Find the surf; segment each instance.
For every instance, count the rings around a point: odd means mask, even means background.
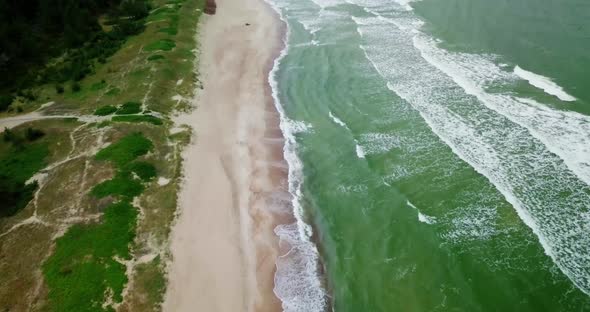
[[[288,26],[283,48],[276,59],[268,76],[268,82],[271,87],[271,93],[275,107],[279,113],[280,119],[280,128],[285,140],[283,154],[288,166],[288,190],[291,196],[291,203],[296,221],[294,224],[278,225],[275,229],[275,233],[280,239],[279,243],[282,248],[289,248],[288,252],[277,259],[276,264],[277,269],[274,280],[275,284],[274,291],[282,303],[283,310],[287,312],[320,312],[325,310],[327,305],[327,295],[322,285],[319,274],[319,253],[311,238],[313,234],[312,227],[305,222],[305,212],[301,204],[302,194],[301,186],[303,182],[303,165],[297,154],[296,134],[307,131],[312,127],[302,122],[294,121],[287,117],[280,99],[280,90],[278,85],[277,76],[282,61],[287,55],[290,48],[288,42],[290,31]],[[288,25],[280,9],[271,1],[267,1],[284,23]]]
[[[570,158],[572,147],[550,144],[560,138],[554,132],[544,131],[524,122],[531,117],[545,121],[563,119],[555,116],[564,116],[573,114],[530,106],[513,106],[519,102],[504,95],[492,95],[484,90],[486,80],[495,81],[506,77],[503,72],[485,71],[464,59],[474,60],[463,54],[455,55],[439,50],[416,26],[423,23],[406,12],[399,13],[393,12],[387,16],[355,17],[365,54],[381,76],[385,79],[390,90],[402,98],[417,110],[435,134],[450,147],[453,152],[490,181],[515,209],[521,219],[535,234],[546,253],[580,290],[590,294],[590,263],[584,252],[590,241],[583,233],[589,229],[589,219],[586,210],[590,205],[589,188],[582,178],[586,175],[582,163]],[[585,142],[575,127],[563,129],[572,130],[564,133],[575,149],[584,150]],[[486,79],[473,81],[473,73],[481,74]],[[479,58],[475,65],[488,63]],[[425,52],[424,40],[431,49]],[[380,8],[370,8],[373,13]],[[577,116],[583,121],[585,116]],[[397,49],[388,49],[392,45]]]

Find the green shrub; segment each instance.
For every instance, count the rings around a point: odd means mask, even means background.
[[[117,111],[117,108],[114,106],[110,105],[106,105],[100,107],[95,110],[94,115],[100,116],[104,116],[112,114],[116,111]]]
[[[155,54],[157,55],[151,55],[146,59],[149,61],[153,61],[162,59],[166,58],[162,55]]]
[[[37,99],[37,95],[31,90],[26,90],[26,91],[21,93],[23,98],[28,101],[33,101]]]
[[[140,178],[145,181],[149,181],[154,178],[157,174],[156,168],[150,163],[143,161],[135,161],[128,164],[122,171],[135,173]]]
[[[14,100],[15,99],[14,96],[10,95],[0,95],[0,112],[5,111],[7,110]]]
[[[129,115],[125,116],[116,116],[112,118],[112,121],[119,122],[124,122],[139,123],[143,122],[150,123],[156,125],[162,125],[163,123],[161,119],[151,115]]]
[[[0,218],[14,215],[28,204],[33,197],[34,193],[38,186],[37,181],[30,184],[19,183],[7,177],[0,174],[0,198],[2,198],[2,202],[0,204]]]
[[[94,186],[91,191],[92,195],[98,198],[101,198],[112,195],[117,196],[121,196],[125,198],[130,199],[140,194],[144,189],[143,185],[138,181],[132,178],[129,172],[119,173],[112,179],[105,181]]]
[[[64,92],[65,91],[63,86],[59,84],[57,85],[55,85],[55,89],[57,94],[63,94]]]
[[[126,102],[119,107],[116,113],[117,114],[119,115],[136,114],[141,112],[141,103],[137,102]]]
[[[25,132],[25,138],[29,141],[34,141],[44,136],[45,134],[42,130],[38,129],[33,129],[35,128],[28,127]]]
[[[72,92],[74,92],[75,93],[80,91],[81,90],[81,86],[77,81],[73,81],[75,82],[72,82],[71,87]]]
[[[121,168],[138,157],[144,155],[153,148],[153,143],[148,139],[144,137],[142,133],[137,132],[128,135],[98,152],[95,157],[98,160],[106,160],[111,161]]]
[[[33,196],[33,192],[37,189],[37,183],[27,184],[24,183],[45,166],[44,158],[50,153],[46,144],[24,144],[22,139],[18,139],[18,145],[14,145],[16,135],[12,133],[13,138],[7,140],[13,145],[8,149],[7,153],[0,158],[0,199],[0,217],[11,216],[26,206]],[[6,139],[6,129],[4,134]]]
[[[14,140],[14,136],[15,136],[11,129],[5,127],[3,133],[3,141],[6,142],[12,142]]]

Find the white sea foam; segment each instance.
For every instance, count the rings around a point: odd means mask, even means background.
[[[370,155],[375,154],[380,154],[388,152],[393,149],[402,147],[402,142],[400,137],[394,134],[384,133],[365,133],[360,136],[360,141],[365,148],[365,152]],[[409,148],[411,146],[404,146]]]
[[[406,10],[408,11],[412,11],[413,9],[410,5],[411,2],[415,2],[412,0],[394,0],[395,2],[401,6]]]
[[[302,133],[308,133],[312,131],[313,127],[313,126],[302,121],[290,120],[288,120],[289,127],[293,134]]]
[[[347,129],[348,129],[347,125],[341,120],[333,115],[332,112],[329,112],[329,117],[337,124]]]
[[[435,42],[424,35],[414,37],[414,45],[420,52],[423,58],[453,79],[455,83],[463,88],[467,94],[476,96],[486,107],[490,108],[529,130],[532,136],[544,143],[547,149],[561,158],[572,172],[585,182],[590,185],[590,117],[578,113],[554,110],[531,99],[516,97],[512,95],[490,93],[485,91],[486,86],[514,80],[518,78],[502,70],[489,59],[484,56],[461,53],[451,53],[437,47]]]
[[[429,224],[433,224],[436,223],[436,218],[431,216],[428,216],[419,211],[419,209],[412,203],[408,200],[407,202],[408,206],[409,206],[417,211],[418,215],[418,220],[423,223]]]
[[[518,66],[515,66],[514,73],[523,79],[528,81],[532,85],[538,88],[543,90],[547,93],[556,97],[563,101],[576,101],[576,98],[570,95],[564,91],[562,87],[558,85],[549,78],[534,73],[523,69]]]
[[[353,193],[366,193],[368,189],[367,185],[363,184],[347,185],[342,185],[342,184],[337,186],[337,190],[342,193],[346,194]]]
[[[424,215],[423,213],[419,212],[418,213],[418,220],[421,222],[428,224],[432,224],[436,223],[436,221],[435,217]]]
[[[362,147],[356,143],[355,148],[356,153],[359,159],[360,158],[365,158],[366,155]]]
[[[482,207],[475,204],[470,206],[464,207],[456,213],[454,213],[449,216],[451,227],[450,231],[443,234],[442,236],[446,239],[456,243],[471,240],[484,240],[489,238],[498,234],[498,229],[494,226],[497,215],[497,210],[493,207]]]
[[[491,93],[486,88],[497,83],[508,83],[515,78],[507,76],[491,67],[477,67],[488,63],[484,58],[470,58],[465,55],[447,53],[436,46],[436,40],[427,40],[429,51],[420,45],[425,37],[414,25],[421,25],[420,21],[405,14],[398,18],[392,13],[386,21],[377,17],[355,18],[362,38],[363,50],[380,75],[384,77],[389,88],[417,110],[434,133],[457,155],[490,181],[514,208],[523,222],[532,229],[545,251],[565,274],[584,292],[590,293],[590,259],[589,254],[590,238],[587,234],[590,226],[586,211],[590,205],[590,187],[583,182],[585,158],[577,160],[567,155],[571,150],[584,152],[579,143],[586,146],[585,117],[573,113],[556,111],[542,106],[537,107],[508,95]],[[457,219],[456,228],[477,237],[494,235],[493,228],[488,227],[491,222],[469,219]],[[560,137],[553,131],[557,127],[571,147],[555,143]]]
[[[287,312],[321,312],[325,310],[327,302],[326,293],[321,284],[319,276],[319,254],[315,245],[311,242],[312,232],[311,226],[305,222],[303,208],[301,204],[302,191],[301,187],[303,180],[302,161],[297,157],[296,133],[309,130],[312,126],[299,122],[294,122],[287,117],[279,98],[279,89],[276,77],[281,62],[288,52],[289,48],[287,41],[290,35],[290,31],[287,27],[287,37],[280,55],[275,61],[268,78],[272,91],[275,106],[280,116],[280,128],[285,138],[284,157],[289,166],[288,177],[288,188],[292,197],[291,202],[296,223],[289,225],[280,225],[275,228],[275,233],[279,236],[281,245],[287,243],[291,250],[277,259],[277,270],[275,274],[275,283],[274,292],[282,302],[283,310]],[[287,23],[280,9],[273,2],[268,1],[269,5],[279,14],[283,22]]]

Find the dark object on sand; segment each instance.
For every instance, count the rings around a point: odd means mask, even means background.
[[[245,26],[250,26],[250,23],[245,23]]]
[[[216,11],[216,5],[215,0],[207,0],[205,6],[204,12],[205,14],[214,15]]]

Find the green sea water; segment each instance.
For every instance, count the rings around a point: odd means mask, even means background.
[[[373,0],[275,0],[271,2],[289,27],[284,54],[277,60],[271,76],[274,96],[282,116],[282,128],[287,140],[285,155],[290,166],[289,183],[298,224],[279,226],[275,232],[293,249],[278,262],[275,291],[289,311],[590,311],[590,87],[590,2],[538,0],[495,1],[477,0],[427,0],[416,2]]]

